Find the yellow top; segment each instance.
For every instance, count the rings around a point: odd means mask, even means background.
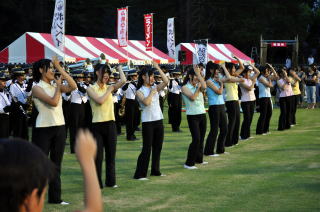
[[[224,83],[225,88],[226,92],[226,101],[230,101],[239,100],[238,93],[238,87],[237,83]]]
[[[93,118],[92,119],[92,123],[103,122],[114,120],[115,120],[114,111],[114,105],[112,95],[111,93],[107,98],[105,102],[101,105],[96,103],[91,97],[90,102],[90,106],[91,104]],[[90,86],[99,97],[105,94],[109,86],[108,85],[104,85],[103,89],[102,87],[101,89],[97,83],[94,83],[96,84]]]
[[[293,93],[294,95],[298,95],[301,94],[299,86],[299,81],[296,81],[292,86]],[[293,84],[294,80],[292,77],[289,77],[290,80]]]
[[[45,103],[37,98],[34,97],[33,99],[35,106],[39,112],[39,113],[36,120],[36,128],[47,127],[60,126],[65,125],[65,122],[62,107],[62,99],[61,94],[59,99],[58,106],[54,107],[49,105]],[[36,86],[42,87],[44,91],[48,96],[53,97],[55,93],[56,87],[41,80],[40,81]]]

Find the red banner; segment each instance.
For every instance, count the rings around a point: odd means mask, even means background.
[[[126,8],[120,8],[119,10],[118,8],[117,19],[117,29],[118,45],[121,47],[126,47],[128,44],[128,9]]]
[[[153,45],[153,14],[145,14],[144,16],[144,20],[145,36],[145,41],[146,51],[152,51]]]
[[[287,43],[285,42],[272,42],[271,45],[273,47],[286,47],[287,45]]]

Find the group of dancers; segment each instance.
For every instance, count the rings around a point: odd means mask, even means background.
[[[70,152],[74,153],[77,131],[82,128],[89,128],[95,138],[97,147],[97,152],[95,163],[100,188],[107,187],[117,188],[115,165],[117,138],[121,133],[122,114],[125,113],[126,137],[128,141],[136,140],[135,131],[139,129],[140,121],[142,128],[142,149],[137,161],[136,169],[133,178],[139,180],[147,180],[149,162],[151,156],[151,176],[164,176],[160,169],[160,156],[164,139],[163,106],[166,98],[168,103],[168,117],[174,133],[181,133],[182,99],[185,106],[185,111],[192,140],[189,146],[184,168],[189,169],[197,169],[196,164],[208,164],[203,160],[204,156],[215,157],[225,153],[225,148],[238,145],[239,140],[247,140],[252,138],[250,131],[256,104],[259,104],[259,117],[256,127],[256,135],[265,135],[270,133],[269,125],[272,115],[272,109],[273,105],[271,95],[272,89],[278,89],[279,93],[280,111],[278,130],[285,130],[296,124],[295,114],[300,93],[299,84],[301,80],[294,69],[282,67],[277,70],[270,64],[257,68],[252,62],[245,66],[239,58],[235,57],[238,63],[227,63],[217,64],[209,61],[203,69],[200,65],[188,66],[183,74],[178,68],[170,72],[153,61],[152,66],[144,66],[137,71],[133,70],[125,74],[121,66],[117,66],[116,70],[106,63],[100,63],[95,66],[92,72],[77,70],[68,73],[56,57],[51,60],[43,59],[34,63],[32,69],[32,75],[25,77],[26,70],[18,68],[12,70],[13,79],[9,80],[5,72],[0,72],[0,138],[7,138],[11,135],[28,140],[28,112],[27,102],[31,99],[33,106],[31,116],[32,124],[32,143],[40,148],[50,159],[54,163],[57,174],[49,183],[48,198],[49,203],[58,204],[68,204],[61,199],[61,166],[65,149],[66,133],[69,126],[70,138]],[[205,103],[208,99],[208,114],[210,121],[210,131],[206,138],[207,120]],[[102,178],[102,167],[104,155],[106,165],[104,182]],[[240,106],[243,113],[243,120],[240,127]]]

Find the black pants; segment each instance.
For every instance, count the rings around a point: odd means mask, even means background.
[[[295,125],[296,123],[296,114],[297,108],[299,101],[300,97],[300,93],[299,95],[295,95],[290,98],[292,98],[291,102],[292,100],[292,105],[291,120],[291,124]]]
[[[281,130],[290,129],[290,122],[291,114],[290,116],[291,106],[291,101],[289,97],[281,97],[279,98],[280,108],[280,113],[278,125],[278,130]]]
[[[143,146],[140,154],[138,158],[136,170],[134,176],[135,179],[144,178],[148,175],[147,174],[149,163],[151,151],[153,151],[152,152],[151,175],[158,176],[162,175],[161,174],[160,169],[160,156],[162,148],[163,141],[164,135],[164,131],[163,120],[158,120],[160,121],[144,122],[142,124]]]
[[[168,110],[169,122],[172,126],[172,131],[179,131],[180,126],[181,122],[181,115],[182,101],[181,92],[180,94],[176,94],[169,92],[168,95],[168,106],[169,106]]]
[[[63,112],[64,117],[65,121],[66,137],[70,127],[70,102],[68,101],[63,100],[62,106]],[[35,107],[36,106],[32,107],[35,108]]]
[[[164,99],[164,97],[160,96],[159,95],[159,99],[160,107],[163,114]]]
[[[20,110],[18,105],[13,103],[13,110],[10,114],[11,117],[12,115],[12,133],[13,137],[17,137],[20,138],[27,140],[29,140],[28,135],[28,124],[26,116]]]
[[[228,130],[225,145],[227,147],[237,144],[239,139],[240,118],[240,111],[238,99],[234,101],[226,101],[225,104],[227,109],[228,119]]]
[[[116,148],[117,138],[115,122],[113,121],[108,121],[106,122],[92,123],[92,128],[94,136],[97,142],[97,154],[95,162],[96,166],[97,174],[100,186],[100,188],[103,188],[102,177],[103,149],[105,152],[106,172],[106,176],[105,185],[112,188],[116,183],[115,164]]]
[[[89,100],[85,103],[85,127],[89,129],[91,129],[92,121],[92,111],[91,106]]]
[[[126,129],[127,139],[129,139],[133,137],[136,129],[138,125],[137,125],[139,122],[139,109],[138,102],[135,100],[130,99],[126,99],[125,106],[126,125]]]
[[[77,133],[80,128],[84,128],[85,126],[85,105],[84,103],[80,104],[75,103],[71,103],[70,106],[70,149],[71,153],[74,153],[76,151],[74,150],[76,143],[75,145],[76,135]]]
[[[207,155],[213,155],[215,151],[214,152],[216,141],[216,139],[218,134],[218,130],[220,129],[220,133],[218,139],[216,151],[217,155],[218,154],[224,153],[225,149],[225,141],[227,134],[227,118],[225,110],[225,105],[212,105],[210,106],[209,107],[209,111],[210,125],[211,125],[209,134],[208,134],[205,147],[204,150],[204,154]]]
[[[121,107],[121,102],[117,102],[119,103],[114,103],[114,108],[115,120],[117,132],[117,134],[121,134],[121,117],[119,115],[119,111]]]
[[[0,114],[0,138],[9,138],[10,134],[10,119],[8,114]]]
[[[261,98],[259,99],[260,109],[260,115],[257,124],[256,130],[256,134],[261,134],[269,132],[269,128],[270,122],[272,115],[272,106],[271,99],[268,97],[264,97],[266,98]]]
[[[240,135],[242,139],[246,139],[250,137],[250,130],[253,117],[254,113],[255,103],[255,101],[249,101],[247,102],[241,102],[241,106],[243,113],[243,120],[241,128]]]
[[[202,163],[203,161],[203,146],[206,130],[206,115],[204,114],[201,114],[197,115],[187,115],[187,117],[188,123],[192,138],[192,142],[189,146],[186,163],[185,164],[189,166],[194,166],[196,162],[197,163]]]
[[[49,156],[51,160],[55,165],[55,177],[49,182],[48,197],[48,203],[59,203],[62,201],[61,196],[61,177],[60,179],[61,172],[61,168],[63,157],[65,145],[66,134],[64,125],[60,126],[49,127],[39,128],[33,128],[32,143],[39,147],[45,154]]]

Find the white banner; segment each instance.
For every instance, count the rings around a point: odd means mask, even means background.
[[[196,55],[198,62],[198,64],[201,63],[205,65],[207,63],[208,59],[207,45],[208,41],[206,40],[197,40],[199,41],[195,41],[195,45]]]
[[[64,50],[64,39],[65,31],[64,27],[65,19],[65,9],[64,0],[56,0],[55,4],[55,8],[53,18],[52,26],[51,31],[51,35],[54,43],[56,47],[62,51]]]
[[[167,41],[168,55],[173,58],[175,58],[175,35],[174,22],[174,18],[169,18],[167,22]]]
[[[121,47],[126,47],[128,44],[128,9],[126,8],[120,8],[122,9],[118,9],[117,22],[117,29],[118,45]]]

